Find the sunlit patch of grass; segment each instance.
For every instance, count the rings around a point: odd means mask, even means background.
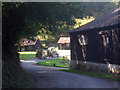
[[[73,70],[69,69],[70,70],[63,69],[59,69],[55,71],[62,71],[74,73],[82,74],[96,77],[105,79],[109,79],[115,81],[119,81],[120,83],[120,75],[116,75],[118,76],[110,74],[97,73],[93,72],[89,72],[77,70]]]
[[[23,60],[34,59],[36,58],[35,53],[31,54],[27,54],[23,53],[25,54],[21,53],[23,54],[20,53],[20,60]]]
[[[35,51],[20,51],[23,52],[37,52]]]
[[[17,52],[20,54],[36,54],[38,52],[33,51],[35,52]]]
[[[35,56],[37,52],[35,51],[21,51],[23,52],[18,52],[20,55],[20,60],[24,60],[33,59],[37,58]]]
[[[59,67],[64,67],[69,68],[70,64],[70,60],[62,59],[64,58],[60,57],[58,58],[49,60],[36,63],[38,64],[36,65],[46,66]]]

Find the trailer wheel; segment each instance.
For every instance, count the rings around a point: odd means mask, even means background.
[[[57,54],[57,57],[59,57],[59,54]]]
[[[46,59],[46,57],[43,58]]]
[[[53,54],[52,57],[53,59]]]

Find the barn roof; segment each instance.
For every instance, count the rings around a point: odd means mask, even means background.
[[[120,9],[116,9],[116,10],[103,16],[96,19],[89,23],[79,27],[79,28],[73,30],[69,32],[71,33],[72,32],[80,31],[85,30],[89,29],[87,30],[94,28],[99,28],[107,26],[114,25],[120,23],[119,21],[120,19]]]
[[[60,37],[60,39],[58,41],[59,44],[70,43],[70,37]]]

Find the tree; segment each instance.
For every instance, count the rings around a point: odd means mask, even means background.
[[[83,16],[85,18],[89,17],[92,17],[97,18],[104,15],[105,14],[110,12],[116,9],[117,7],[115,3],[111,2],[106,2],[102,3],[96,2],[92,3],[94,2],[81,2],[77,3],[79,2],[75,3],[76,2],[72,3],[74,2],[70,3],[64,3],[62,4],[66,4],[68,8],[68,10],[65,10],[71,12],[68,14],[71,14],[74,21],[75,20],[76,22],[76,19],[81,20]],[[64,23],[63,25],[59,26],[55,26],[52,28],[50,29],[53,30],[48,33],[48,30],[44,29],[46,28],[43,29],[44,33],[42,33],[41,30],[39,36],[43,39],[41,40],[46,40],[50,41],[52,40],[57,41],[56,37],[57,38],[58,38],[62,35],[63,36],[68,36],[68,33],[67,32],[75,28],[72,28],[76,26],[77,25],[79,26],[83,25],[83,21],[81,22],[82,21],[78,22],[82,24],[79,24],[81,25],[75,24],[75,26],[73,25],[69,25],[69,26]],[[92,20],[89,19],[90,20],[85,22],[88,22]]]

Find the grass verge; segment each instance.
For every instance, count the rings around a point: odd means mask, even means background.
[[[113,75],[100,73],[90,72],[82,71],[78,70],[74,70],[68,69],[70,70],[63,69],[59,69],[55,71],[62,71],[74,73],[82,74],[91,76],[105,79],[109,79],[115,81],[119,81],[120,83],[120,75],[115,74]]]
[[[58,58],[49,60],[40,62],[39,62],[36,64],[42,66],[46,66],[59,67],[64,67],[69,68],[70,64],[70,60],[64,59],[61,57]]]
[[[36,52],[34,51],[25,51],[23,52],[18,52],[20,55],[20,60],[35,59],[36,57],[35,58]]]
[[[35,51],[20,51],[23,52],[37,52]]]
[[[35,54],[20,54],[20,60],[24,60],[31,59],[35,59],[35,57],[36,59]]]

